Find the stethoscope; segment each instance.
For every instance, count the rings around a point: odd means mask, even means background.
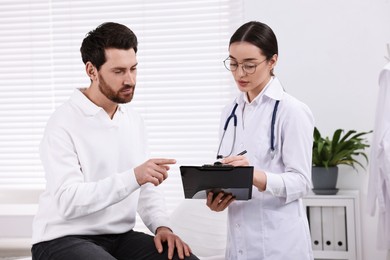
[[[223,140],[225,136],[225,134],[231,120],[233,119],[234,131],[234,135],[232,145],[230,152],[227,156],[229,156],[232,154],[235,143],[236,137],[237,117],[236,113],[235,113],[238,106],[238,103],[236,102],[233,108],[224,125],[223,132],[219,146],[217,154],[217,159],[221,159],[224,157],[223,156],[219,154]],[[271,157],[273,160],[275,152],[275,147],[274,143],[275,135],[274,136],[275,130],[275,122],[276,118],[277,110],[280,100],[276,100],[275,103],[273,110],[271,121],[271,130],[270,145],[270,149]]]

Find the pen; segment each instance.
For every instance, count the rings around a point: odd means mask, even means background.
[[[245,150],[237,154],[237,156],[243,155],[247,153],[247,151]]]

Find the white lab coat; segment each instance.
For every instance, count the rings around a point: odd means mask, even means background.
[[[237,259],[308,260],[313,259],[310,235],[307,218],[301,199],[307,193],[311,186],[311,162],[314,121],[311,110],[305,105],[285,92],[276,76],[259,95],[256,99],[249,104],[246,100],[246,95],[243,93],[224,109],[221,119],[221,137],[226,119],[230,114],[235,103],[239,103],[236,112],[238,122],[233,150],[233,155],[247,149],[246,156],[255,169],[265,170],[267,177],[267,190],[261,193],[257,188],[253,187],[252,199],[248,201],[237,201],[230,205],[228,211],[228,233],[226,259]],[[233,144],[234,128],[232,120],[222,141],[220,154],[225,156],[229,154]],[[276,151],[273,159],[270,152],[271,121],[275,100],[280,100],[275,123],[275,143]]]
[[[371,145],[369,178],[368,195],[367,201],[369,213],[374,216],[376,209],[376,204],[378,201],[378,232],[377,245],[378,249],[390,249],[390,63],[388,63],[381,72],[379,78],[379,89],[375,123],[372,145]]]

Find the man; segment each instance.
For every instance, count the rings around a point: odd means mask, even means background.
[[[41,260],[83,259],[184,259],[197,259],[186,244],[169,229],[162,196],[155,188],[168,177],[169,164],[174,164],[176,160],[163,158],[146,160],[147,153],[143,123],[140,117],[132,110],[121,105],[132,100],[136,83],[137,58],[137,38],[131,30],[123,25],[115,23],[104,23],[88,34],[83,41],[81,48],[81,54],[91,85],[85,89],[77,89],[68,101],[56,110],[48,122],[40,147],[40,152],[47,182],[45,191],[40,198],[39,209],[33,223],[33,244],[32,251],[33,259]],[[137,209],[144,223],[155,235],[154,237],[134,230]]]

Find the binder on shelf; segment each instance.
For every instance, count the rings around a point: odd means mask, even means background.
[[[323,250],[327,251],[331,251],[335,249],[334,234],[334,207],[323,206],[322,209],[322,220],[323,240]]]
[[[335,207],[333,208],[334,218],[334,235],[335,247],[334,245],[335,250],[340,251],[347,251],[347,247],[346,234],[347,230],[346,229],[346,208],[344,207]]]
[[[317,206],[310,206],[309,209],[309,223],[310,227],[311,239],[312,249],[315,250],[323,250],[322,233],[322,218],[321,207]]]

